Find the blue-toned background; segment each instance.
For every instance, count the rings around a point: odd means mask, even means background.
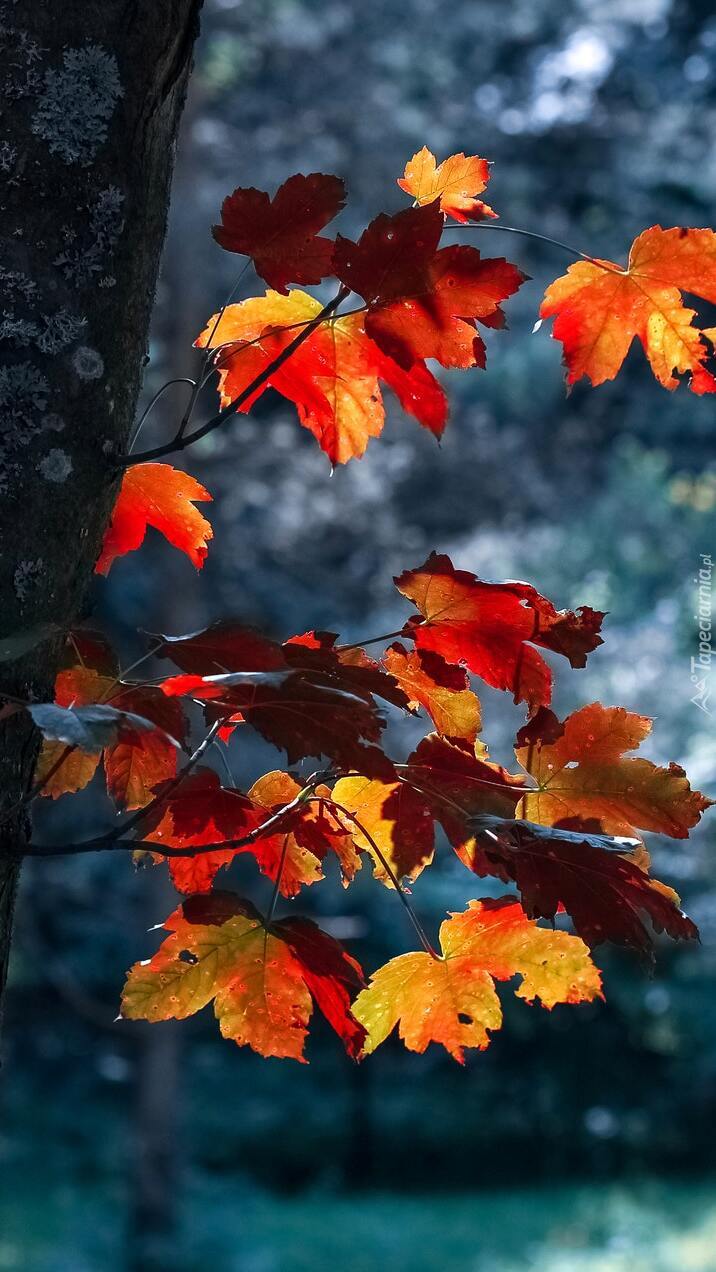
[[[713,830],[688,841],[654,843],[656,871],[676,887],[702,930],[702,946],[682,951],[661,943],[654,978],[618,952],[598,955],[607,977],[607,1004],[545,1013],[508,1000],[503,1034],[462,1070],[435,1048],[418,1058],[389,1043],[368,1064],[354,1068],[320,1024],[309,1044],[310,1066],[261,1059],[221,1041],[211,1016],[146,1030],[113,1021],[125,968],[156,948],[147,932],[174,904],[161,870],[138,875],[120,858],[36,863],[25,871],[7,1022],[0,1144],[0,1271],[285,1272],[714,1272],[716,1266],[716,1195],[711,1178],[716,1100],[716,905]],[[486,578],[525,577],[562,606],[586,603],[609,611],[605,644],[586,671],[559,677],[558,709],[599,698],[657,716],[650,756],[683,762],[696,783],[715,793],[714,717],[691,704],[696,570],[715,544],[714,400],[660,390],[638,350],[615,383],[565,396],[558,347],[545,328],[531,334],[542,288],[569,263],[556,249],[485,230],[469,239],[494,256],[506,253],[534,278],[507,307],[511,331],[490,334],[488,372],[445,374],[453,415],[442,446],[396,410],[365,458],[335,473],[287,405],[267,394],[253,414],[213,434],[185,458],[214,494],[214,543],[202,574],[156,537],[97,585],[96,611],[128,661],[137,648],[134,629],[182,631],[229,612],[282,637],[317,625],[356,639],[398,627],[406,615],[390,579],[437,548]],[[292,172],[322,170],[346,176],[352,201],[339,227],[350,234],[376,212],[405,206],[394,179],[424,142],[441,157],[459,149],[495,160],[488,198],[504,219],[619,261],[636,233],[649,224],[716,225],[716,19],[707,0],[361,0],[209,0],[183,132],[146,386],[147,399],[166,379],[195,370],[191,341],[232,286],[238,267],[209,237],[222,197],[237,184],[273,188]],[[413,942],[395,898],[364,877],[346,894],[333,882],[306,901],[370,968]],[[415,904],[431,928],[480,888],[447,853],[414,888]],[[107,808],[93,792],[42,811],[45,832],[76,837],[107,824]],[[502,761],[519,716],[495,694],[483,694],[488,738]],[[281,762],[276,753],[237,740],[228,757],[238,779]],[[268,887],[245,860],[233,869],[235,884],[263,900]],[[165,437],[179,404],[168,395],[143,438]]]

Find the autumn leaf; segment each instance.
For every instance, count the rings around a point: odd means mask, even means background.
[[[65,744],[91,754],[106,747],[114,747],[120,740],[136,744],[140,734],[156,730],[152,722],[136,714],[108,705],[100,704],[88,706],[66,707],[47,703],[43,704],[30,704],[27,709],[34,722],[45,738]]]
[[[304,885],[310,885],[324,877],[321,862],[334,843],[329,840],[329,829],[326,819],[325,836],[305,828],[310,823],[315,827],[318,815],[312,805],[307,805],[292,814],[273,836],[256,841],[255,855],[263,872],[275,880],[281,867],[280,890],[284,896],[294,897]],[[248,793],[255,806],[265,809],[265,817],[272,815],[295,799],[302,789],[300,784],[286,772],[273,771],[258,779]]]
[[[656,932],[666,932],[675,939],[693,939],[699,936],[695,925],[680,909],[679,897],[672,889],[648,875],[648,856],[640,843],[582,831],[542,826],[531,822],[482,815],[468,822],[469,837],[457,849],[458,856],[477,876],[494,875],[506,882],[515,881],[528,917],[553,919],[561,907],[571,917],[576,931],[590,947],[609,941],[634,948],[650,960],[652,956],[652,938],[642,918],[647,914]]]
[[[449,157],[438,166],[435,157],[425,145],[406,165],[403,177],[398,179],[397,184],[421,206],[439,200],[440,211],[462,223],[472,220],[477,221],[487,217],[494,218],[497,214],[484,202],[475,197],[485,189],[490,177],[489,162],[476,156],[467,156],[462,152]]]
[[[306,801],[294,810],[274,838],[278,845],[273,850],[284,862],[281,880],[281,890],[284,896],[295,896],[301,887],[324,877],[321,865],[329,854],[335,854],[340,866],[344,884],[350,883],[362,864],[350,834],[330,811],[331,790],[320,782],[314,789],[312,802]],[[274,813],[295,799],[301,790],[300,784],[286,772],[274,771],[263,776],[252,787],[248,794],[255,804],[266,809],[268,814]],[[254,850],[260,863],[268,840],[260,838]]]
[[[436,820],[440,822],[451,844],[457,848],[465,844],[468,824],[471,818],[485,814],[508,818],[513,817],[524,786],[522,778],[511,774],[501,766],[489,760],[487,748],[478,742],[475,748],[458,739],[449,740],[436,734],[430,734],[422,740],[400,771],[402,776],[427,802]]]
[[[551,729],[552,740],[543,742],[536,739],[516,750],[517,759],[536,782],[536,789],[522,794],[516,815],[544,825],[571,828],[574,819],[593,822],[606,834],[632,836],[636,828],[684,839],[712,801],[690,788],[684,769],[674,763],[663,769],[647,759],[628,756],[650,734],[651,720],[618,707],[607,707],[595,702],[573,713],[561,724],[562,732],[555,738],[557,720],[551,713],[545,713],[545,728]]]
[[[162,845],[172,848],[191,848],[245,837],[256,832],[263,818],[250,799],[238,791],[223,787],[216,773],[201,766],[185,776],[179,786],[168,789],[166,797],[154,809],[143,825],[143,838],[156,843],[160,852]],[[218,871],[232,862],[239,852],[253,851],[253,847],[227,848],[185,857],[169,857],[168,862],[170,875],[177,889],[184,893],[201,893],[209,890]],[[161,796],[163,788],[160,784],[154,791],[154,796]]]
[[[365,337],[362,315],[353,315],[326,325],[314,334],[313,347],[305,356],[317,359],[312,382],[325,399],[326,407],[318,411],[308,409],[298,400],[297,406],[300,422],[312,432],[322,449],[333,463],[344,463],[363,454],[370,438],[380,435],[384,422],[384,412],[372,342]]]
[[[350,832],[356,848],[369,854],[374,862],[374,876],[388,887],[395,887],[390,872],[400,881],[404,879],[414,880],[432,860],[434,849],[433,820],[424,798],[408,785],[400,782],[387,783],[360,776],[341,778],[333,787],[332,802],[340,815],[345,809],[349,815],[343,814],[344,825]]]
[[[193,505],[197,501],[211,500],[212,496],[190,475],[165,464],[143,463],[127,468],[95,569],[96,573],[107,575],[115,559],[141,546],[148,526],[155,527],[171,544],[186,554],[197,569],[201,569],[207,554],[207,543],[214,536],[210,524]]]
[[[101,751],[87,753],[79,749],[74,749],[61,742],[44,738],[34,776],[35,782],[41,786],[41,795],[54,799],[85,789],[92,779],[101,760]]]
[[[361,966],[344,948],[309,919],[294,916],[281,920],[276,926],[300,964],[304,981],[316,1005],[341,1039],[348,1054],[355,1060],[360,1056],[366,1036],[366,1030],[353,1014],[352,1003],[356,990],[365,984]]]
[[[573,667],[584,667],[588,653],[602,643],[599,632],[604,614],[584,606],[575,612],[558,610],[531,586],[522,582],[487,583],[467,571],[456,570],[447,556],[433,553],[421,567],[404,573],[394,581],[399,591],[414,603],[422,616],[407,625],[405,634],[412,636],[418,649],[438,653],[450,664],[463,664],[493,687],[512,692],[515,702],[525,701],[531,711],[551,700],[552,676],[549,666],[533,646],[537,645],[564,655]]]
[[[716,391],[716,379],[703,367],[709,351],[693,321],[696,312],[682,304],[682,290],[712,303],[716,302],[716,234],[710,229],[661,228],[658,224],[644,231],[632,244],[626,269],[606,260],[583,260],[575,263],[547,289],[540,311],[541,318],[554,317],[553,336],[563,343],[568,385],[586,375],[594,386],[615,378],[635,337],[640,340],[657,380],[669,390],[678,387],[677,375],[691,372],[691,389],[698,394]]]
[[[251,842],[240,846],[219,848],[192,856],[168,858],[170,876],[179,891],[189,894],[209,891],[220,868],[228,867],[239,854],[252,854],[262,873],[274,882],[278,877],[281,894],[293,898],[301,888],[323,878],[321,863],[329,851],[335,852],[349,880],[361,863],[348,836],[337,821],[311,803],[293,810],[273,833],[258,834],[263,823],[293,801],[302,788],[289,774],[277,771],[266,774],[253,785],[247,795],[222,785],[215,771],[199,766],[174,788],[145,823],[144,838],[157,843],[157,847],[192,848],[255,836]],[[317,786],[315,797],[331,795],[327,787]]]
[[[345,189],[343,181],[334,176],[314,173],[308,175],[296,174],[282,184],[272,200],[267,193],[253,188],[238,188],[223,201],[220,224],[211,229],[215,239],[224,249],[251,257],[258,275],[277,291],[285,293],[288,283],[318,284],[331,273],[333,242],[318,234],[337,214],[345,204]]]
[[[201,676],[208,676],[233,672],[258,672],[285,669],[286,661],[280,645],[256,630],[228,620],[220,620],[206,628],[186,635],[174,636],[163,634],[157,637],[157,657],[169,659],[185,673]]]
[[[117,660],[103,637],[96,633],[72,633],[70,648],[82,661],[60,669],[55,684],[55,701],[58,708],[124,712],[141,717],[149,723],[146,730],[126,732],[104,744],[103,756],[108,790],[117,803],[128,808],[142,807],[151,800],[153,787],[174,775],[177,769],[177,745],[185,745],[187,726],[181,703],[167,699],[157,687],[126,684],[120,680]],[[46,744],[41,754],[38,769],[38,779],[60,761],[59,766],[41,792],[54,798],[80,789],[88,783],[96,767],[100,743],[98,738],[85,764],[80,764],[73,750],[63,756],[56,749],[56,744]]]
[[[206,639],[214,649],[218,641],[222,646],[221,656],[229,666],[228,672],[214,677],[190,674],[166,679],[160,689],[169,696],[187,694],[210,705],[212,718],[228,720],[238,711],[266,740],[286,751],[291,764],[309,756],[328,756],[342,767],[386,779],[393,775],[393,765],[374,743],[379,740],[386,722],[374,698],[380,697],[396,706],[407,708],[407,698],[393,678],[375,664],[359,665],[343,662],[333,647],[310,648],[295,640],[280,646],[232,624],[221,631],[213,630],[166,643],[159,652],[166,653],[180,666],[195,668],[202,665],[201,652]],[[271,663],[269,670],[285,670],[280,683],[252,683],[250,677],[237,683],[231,672],[252,671],[257,663]],[[214,652],[208,658],[215,664]]]
[[[372,220],[357,243],[338,234],[334,254],[334,270],[340,281],[357,293],[374,309],[409,296],[421,295],[430,290],[429,269],[437,253],[444,224],[443,218],[437,203],[424,207],[410,208],[393,215],[381,214]]]
[[[169,934],[151,961],[135,964],[128,974],[122,1001],[123,1017],[148,1020],[185,1019],[213,1001],[222,1035],[265,1056],[290,1057],[301,1061],[314,1001],[354,1057],[358,1054],[366,1033],[350,1012],[350,996],[364,982],[360,966],[339,944],[307,919],[282,920],[267,927],[252,906],[226,893],[213,893],[207,898],[190,898],[167,919],[165,927]]]
[[[295,404],[301,424],[311,431],[333,464],[362,456],[371,437],[381,434],[385,415],[380,380],[394,391],[404,409],[436,436],[442,435],[447,417],[447,400],[439,383],[419,360],[406,370],[384,354],[365,333],[363,315],[355,314],[322,323],[239,409],[248,412],[264,390],[271,387]],[[319,301],[297,289],[283,297],[274,292],[227,307],[222,316],[215,315],[196,341],[199,347],[219,348],[216,364],[219,374],[219,390],[222,409],[238,398],[276,360],[299,330],[321,314]]]
[[[420,358],[415,358],[406,369],[372,342],[376,368],[379,379],[389,387],[398,399],[404,411],[412,416],[438,439],[442,436],[448,419],[448,402],[445,392],[439,382]]]
[[[468,685],[467,675],[463,668],[446,662],[440,654],[433,651],[416,649],[409,652],[398,642],[388,648],[383,658],[383,665],[405,692],[411,708],[425,707],[439,733],[449,738],[458,738],[474,743],[481,727],[481,715],[479,701]]]
[[[386,354],[408,370],[416,359],[434,358],[447,367],[485,366],[485,346],[476,329],[476,319],[493,328],[505,325],[500,302],[516,292],[526,277],[504,259],[483,259],[475,247],[456,244],[437,250],[444,221],[437,202],[422,207],[411,208],[392,216],[382,214],[369,224],[357,244],[338,235],[334,260],[335,275],[368,303],[364,329]]]
[[[508,897],[497,900],[471,901],[465,913],[453,915],[440,926],[441,959],[420,951],[396,957],[376,972],[354,1003],[353,1013],[368,1031],[363,1054],[374,1052],[396,1026],[407,1049],[422,1053],[431,1042],[440,1042],[457,1061],[464,1062],[464,1048],[485,1049],[490,1043],[489,1033],[502,1027],[502,1011],[494,983],[519,975],[522,979],[515,995],[531,1003],[538,999],[548,1010],[558,1003],[590,1002],[601,994],[601,977],[581,939],[563,932],[543,930],[527,918],[519,903]]]

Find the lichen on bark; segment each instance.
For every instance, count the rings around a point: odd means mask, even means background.
[[[21,660],[0,660],[0,706],[3,692],[34,699],[50,696],[62,633],[82,611],[92,571],[119,482],[116,457],[125,449],[134,417],[165,223],[175,142],[202,0],[163,0],[160,5],[121,0],[0,0],[0,50],[4,91],[0,96],[0,406],[0,643],[33,628],[54,633]],[[33,729],[22,714],[0,723],[0,823],[0,999],[6,971],[15,887],[26,829],[24,812],[8,815],[30,786],[37,744]]]

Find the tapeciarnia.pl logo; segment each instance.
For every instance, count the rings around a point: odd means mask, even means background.
[[[697,587],[697,601],[694,619],[697,625],[698,637],[698,654],[690,658],[691,681],[696,690],[690,700],[694,705],[707,714],[711,714],[709,703],[711,692],[710,679],[713,655],[712,634],[712,581],[713,567],[711,554],[700,554],[700,567],[694,581]]]

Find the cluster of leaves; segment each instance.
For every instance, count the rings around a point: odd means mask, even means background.
[[[685,838],[709,804],[674,763],[666,769],[634,754],[652,722],[623,708],[592,703],[560,721],[552,711],[552,671],[545,652],[581,669],[601,640],[603,614],[588,607],[563,611],[526,582],[487,583],[436,553],[394,581],[412,610],[400,631],[364,642],[384,646],[379,659],[327,632],[310,632],[279,642],[229,620],[187,636],[157,636],[145,657],[171,661],[174,674],[130,681],[102,636],[86,631],[71,633],[54,703],[29,708],[44,735],[36,792],[54,797],[86,787],[102,760],[110,797],[132,816],[104,836],[73,848],[129,847],[139,860],[165,861],[183,901],[164,924],[168,934],[153,958],[130,969],[121,1008],[127,1018],[185,1018],[212,1001],[223,1035],[262,1054],[301,1058],[314,1003],[356,1059],[374,1050],[397,1027],[406,1047],[421,1052],[434,1040],[461,1061],[465,1047],[484,1048],[502,1019],[494,982],[519,977],[518,996],[545,1006],[590,1001],[602,993],[590,948],[609,940],[651,957],[654,931],[687,941],[698,934],[672,889],[652,877],[642,831]],[[183,427],[163,453],[180,449],[237,410],[246,412],[268,386],[288,397],[333,464],[360,456],[385,421],[381,385],[387,385],[420,424],[439,438],[448,418],[444,391],[426,362],[457,368],[485,367],[485,347],[477,326],[504,327],[503,304],[526,280],[518,268],[467,245],[440,246],[447,218],[485,228],[496,215],[480,198],[490,175],[485,160],[458,154],[441,164],[425,149],[411,159],[400,182],[414,206],[373,220],[357,242],[320,234],[345,203],[342,181],[318,174],[291,177],[274,196],[239,188],[225,202],[214,235],[223,248],[248,256],[271,290],[214,314],[197,341],[218,374],[221,414],[193,435]],[[695,393],[712,392],[716,384],[706,364],[713,332],[695,328],[679,288],[716,301],[716,237],[711,231],[652,228],[636,239],[627,269],[585,257],[548,289],[541,311],[563,343],[569,382],[586,374],[595,384],[615,376],[635,335],[642,341],[657,378],[670,389],[687,370]],[[331,856],[348,887],[367,858],[377,881],[398,893],[424,948],[393,959],[366,983],[360,965],[338,942],[306,918],[275,919],[276,903],[320,881]],[[116,557],[139,546],[151,525],[201,567],[212,531],[194,504],[211,496],[189,475],[139,455],[129,462],[97,568],[105,574]],[[413,911],[408,890],[445,842],[469,871],[513,886],[511,896],[474,901],[442,923],[438,954]],[[248,727],[284,753],[291,770],[267,772],[246,792],[227,785],[203,762],[209,747]],[[492,761],[484,742],[475,679],[509,693],[527,716],[516,737],[514,772]],[[274,886],[269,911],[213,885],[238,854],[249,854]],[[402,762],[382,745],[388,709],[427,716],[432,729]],[[326,305],[288,284],[318,285],[333,276],[339,293]],[[204,717],[204,738],[192,752],[188,743],[195,703]],[[569,915],[574,933],[538,926]],[[295,769],[310,758],[325,766],[307,777]],[[363,302],[341,315],[337,311],[353,292]]]

